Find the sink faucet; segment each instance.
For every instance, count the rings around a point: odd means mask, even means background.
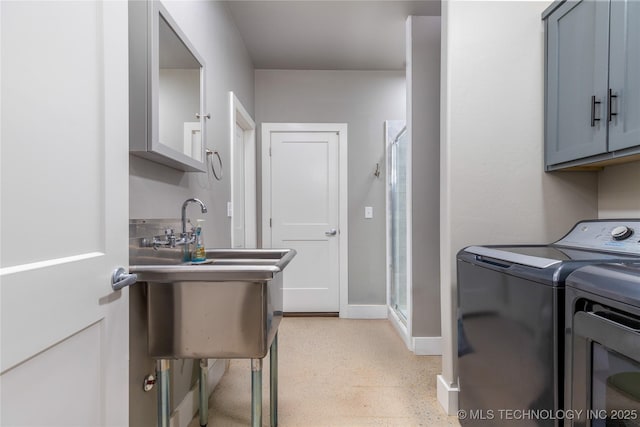
[[[181,215],[182,232],[181,237],[186,238],[187,234],[186,229],[186,210],[187,206],[191,203],[199,203],[202,213],[207,213],[207,208],[205,204],[200,200],[196,198],[190,198],[185,201],[182,206]]]
[[[200,205],[201,210],[202,214],[207,212],[207,208],[205,204],[200,200],[196,198],[190,198],[185,201],[182,206],[181,215],[181,220],[182,230],[180,242],[176,242],[176,244],[183,245],[183,261],[188,261],[191,259],[191,255],[190,244],[195,240],[195,236],[189,237],[186,230],[186,210],[187,206],[191,203],[196,203]]]
[[[187,233],[186,226],[187,219],[186,216],[186,208],[191,203],[196,203],[200,205],[201,211],[203,213],[207,213],[207,207],[202,201],[196,198],[190,198],[183,203],[181,213],[181,221],[182,231],[180,235],[180,239],[177,239],[172,228],[166,229],[164,239],[155,236],[151,239],[144,238],[141,242],[141,247],[152,247],[156,251],[159,247],[170,248],[174,248],[177,246],[183,246],[183,261],[189,261],[191,255],[190,250],[190,246],[196,239],[195,233],[191,235]]]

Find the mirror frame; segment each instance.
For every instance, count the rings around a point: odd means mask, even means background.
[[[129,1],[129,31],[130,89],[130,153],[180,170],[191,172],[206,172],[206,166],[206,92],[205,87],[206,65],[202,57],[160,1]],[[200,65],[200,112],[201,146],[200,161],[164,144],[159,142],[159,27],[161,16]]]

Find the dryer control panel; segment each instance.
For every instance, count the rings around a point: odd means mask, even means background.
[[[576,224],[572,230],[565,236],[553,244],[574,248],[602,251],[620,253],[634,255],[640,255],[640,220],[631,219],[629,220],[619,219],[606,220],[596,220],[582,221]]]

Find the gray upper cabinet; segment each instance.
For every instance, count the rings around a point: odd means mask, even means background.
[[[625,1],[616,0],[611,2],[610,57],[609,86],[611,90],[611,120],[609,124],[609,150],[619,150],[640,145],[640,1],[635,0]]]
[[[546,158],[548,164],[555,164],[606,152],[606,126],[601,117],[604,112],[602,101],[606,93],[607,75],[608,4],[600,1],[583,0],[578,2],[566,2],[548,19],[547,28],[548,39],[547,52],[547,103]]]
[[[205,63],[184,33],[159,1],[129,1],[129,45],[130,153],[184,171],[206,171],[205,154],[205,74]]]
[[[587,165],[600,166],[626,156],[640,152],[640,30],[640,2],[632,0],[624,1],[579,0],[556,2],[543,13],[546,29],[546,95],[545,124],[545,164],[547,170],[561,169]]]

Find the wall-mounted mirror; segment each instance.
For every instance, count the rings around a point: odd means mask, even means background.
[[[130,153],[185,171],[205,171],[205,122],[206,118],[204,89],[205,63],[187,37],[160,2],[129,1],[130,68]]]

